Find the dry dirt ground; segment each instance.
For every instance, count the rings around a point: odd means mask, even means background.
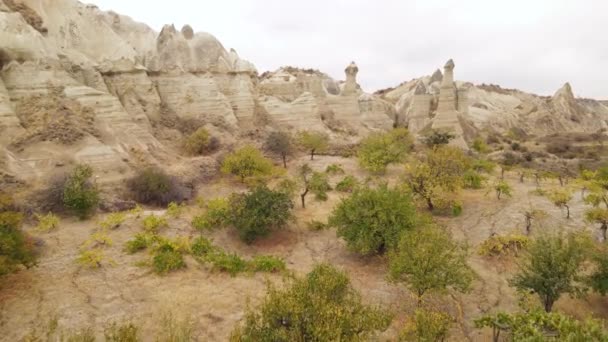
[[[242,318],[247,305],[255,305],[264,295],[267,281],[281,283],[281,276],[264,274],[231,276],[213,271],[187,257],[188,268],[165,276],[159,276],[136,264],[150,256],[144,252],[128,256],[123,250],[124,243],[142,229],[140,220],[132,218],[110,234],[114,244],[106,249],[106,254],[111,264],[98,269],[84,269],[75,262],[80,246],[95,230],[96,219],[85,222],[65,218],[57,231],[45,234],[30,232],[46,242],[38,266],[4,278],[0,284],[0,341],[19,341],[35,327],[44,327],[51,318],[57,318],[59,326],[68,331],[93,326],[100,337],[104,326],[112,321],[132,320],[141,326],[145,340],[153,340],[163,312],[169,310],[191,316],[194,320],[197,338],[202,341],[226,341],[236,323]],[[472,320],[483,313],[499,309],[514,311],[517,307],[516,294],[507,282],[515,269],[513,259],[489,259],[476,255],[477,246],[493,233],[502,234],[524,231],[524,210],[532,207],[546,211],[550,217],[533,225],[533,232],[588,229],[596,235],[598,230],[582,221],[584,206],[578,193],[572,203],[572,219],[566,220],[564,214],[546,199],[530,193],[536,188],[531,179],[521,184],[515,174],[507,174],[508,181],[514,188],[513,197],[498,201],[492,193],[486,194],[486,190],[462,191],[463,211],[460,217],[439,219],[453,231],[455,238],[467,242],[471,247],[470,264],[479,275],[470,294],[432,298],[459,319],[452,330],[450,340],[489,341],[489,331],[481,332],[473,328]],[[406,317],[415,309],[415,299],[402,285],[392,284],[386,281],[386,260],[379,258],[363,258],[349,252],[342,241],[336,237],[335,230],[310,231],[305,224],[313,219],[325,222],[328,215],[343,195],[331,191],[328,202],[315,202],[310,195],[307,207],[304,211],[296,200],[295,220],[288,228],[250,246],[240,243],[232,230],[224,230],[211,234],[215,243],[245,257],[261,254],[272,254],[285,258],[288,268],[298,274],[305,274],[318,262],[329,262],[347,271],[355,287],[360,291],[365,302],[384,306],[396,313],[392,326],[377,339],[384,341],[394,341]],[[592,314],[608,318],[608,300],[593,295],[585,299],[562,298],[555,309],[580,317]],[[341,164],[347,173],[364,179],[367,175],[358,168],[355,160],[321,156],[309,164],[316,170],[324,170],[327,165],[334,163]],[[226,180],[200,186],[199,193],[204,199],[225,196],[245,188]],[[170,220],[171,227],[161,233],[168,235],[194,236],[198,234],[190,227],[190,217],[198,211],[194,204],[181,218]],[[401,167],[390,168],[385,178],[393,183],[399,178]],[[291,163],[291,173],[297,163],[306,162],[306,157]],[[335,176],[332,180],[334,185],[342,176]]]

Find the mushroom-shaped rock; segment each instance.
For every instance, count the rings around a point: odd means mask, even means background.
[[[416,85],[416,87],[414,93],[416,95],[420,95],[425,94],[427,93],[427,89],[423,82],[420,80],[419,80]]]
[[[356,80],[357,74],[359,70],[355,62],[351,62],[349,66],[345,69],[346,79],[346,81],[344,87],[342,91],[342,95],[351,95],[356,93],[357,91],[357,82]]]
[[[453,72],[455,65],[452,59],[449,59],[444,66],[444,71],[442,83],[441,87],[444,88],[450,88],[454,87],[454,79]]]
[[[443,75],[440,69],[436,69],[434,73],[432,75],[430,81],[431,84],[435,82],[441,82],[443,78]]]
[[[185,39],[189,40],[193,38],[194,37],[194,33],[193,28],[189,25],[184,25],[181,31]]]

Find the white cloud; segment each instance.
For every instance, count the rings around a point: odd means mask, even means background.
[[[456,63],[456,79],[478,83],[492,83],[542,94],[551,94],[565,82],[569,80],[578,96],[608,98],[608,19],[608,0],[520,0],[500,1],[478,0],[443,1],[437,0],[418,1],[408,0],[310,0],[306,1],[278,0],[173,0],[169,2],[109,0],[88,0],[107,10],[111,9],[148,24],[158,30],[166,23],[189,24],[196,30],[214,34],[225,46],[235,48],[242,57],[253,62],[260,71],[273,70],[283,65],[317,68],[339,79],[343,78],[343,69],[352,59],[360,65],[359,81],[365,89],[371,91],[430,73],[452,57]]]

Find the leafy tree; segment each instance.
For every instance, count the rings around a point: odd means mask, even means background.
[[[565,189],[555,189],[549,193],[549,198],[552,203],[559,208],[565,208],[567,213],[566,218],[570,220],[570,207],[568,203],[572,200],[572,194],[569,190]]]
[[[527,235],[530,235],[531,231],[532,225],[533,220],[536,220],[544,218],[548,215],[547,214],[546,212],[542,210],[532,208],[524,212],[525,224],[526,225],[525,230]]]
[[[329,137],[327,134],[320,132],[303,131],[299,133],[298,138],[299,144],[305,149],[309,151],[311,156],[311,160],[314,160],[315,153],[324,152],[328,148],[329,144]]]
[[[384,172],[389,164],[403,161],[407,153],[411,149],[412,143],[412,139],[406,128],[398,128],[386,133],[375,133],[362,140],[358,152],[358,157],[360,165],[371,172],[380,173]]]
[[[63,191],[63,202],[65,207],[75,213],[79,218],[84,219],[91,215],[96,209],[99,202],[99,191],[95,183],[91,180],[93,173],[93,169],[87,165],[82,164],[75,167],[67,179]]]
[[[289,195],[283,192],[270,190],[265,186],[258,186],[250,192],[246,194],[235,194],[231,196],[230,203],[231,211],[229,221],[237,230],[241,239],[247,243],[252,243],[256,238],[266,236],[273,230],[282,228],[291,217],[291,212],[293,205]]]
[[[448,232],[441,228],[433,226],[403,233],[396,251],[390,254],[389,272],[391,280],[407,283],[408,287],[417,295],[420,304],[424,295],[430,291],[443,292],[452,289],[462,292],[467,292],[475,275],[472,270],[467,264],[467,251],[465,247],[452,239]]]
[[[450,328],[454,320],[449,314],[443,312],[424,309],[417,309],[412,317],[406,325],[405,329],[401,332],[400,340],[407,341],[443,342],[448,336]]]
[[[266,140],[265,145],[265,149],[270,152],[282,158],[284,168],[287,168],[287,157],[293,154],[294,148],[293,140],[290,134],[286,132],[280,131],[274,131],[269,134]]]
[[[598,320],[590,319],[583,321],[579,321],[571,317],[558,313],[548,313],[541,310],[534,310],[511,314],[500,312],[483,316],[475,320],[475,325],[477,329],[488,328],[492,328],[493,342],[504,341],[603,341],[608,340],[608,333],[605,328],[605,324]],[[506,338],[501,338],[502,332]]]
[[[243,325],[235,327],[230,341],[367,341],[377,332],[385,330],[390,323],[390,315],[379,308],[370,307],[362,304],[360,295],[354,290],[346,273],[342,272],[327,264],[317,265],[305,278],[294,278],[289,286],[283,289],[269,285],[266,297],[257,310],[247,310]]]
[[[565,293],[577,295],[582,293],[585,288],[581,282],[583,280],[580,269],[586,258],[587,241],[580,236],[570,235],[566,238],[559,236],[550,236],[540,237],[529,244],[528,251],[523,261],[519,266],[519,271],[510,282],[512,286],[524,291],[532,291],[537,294],[546,312],[550,312],[555,302]]]
[[[356,189],[350,197],[343,199],[334,209],[329,219],[329,225],[337,227],[337,235],[345,239],[349,248],[364,255],[380,254],[397,246],[399,237],[403,231],[411,230],[418,225],[425,222],[416,213],[415,206],[409,193],[389,188],[384,185],[377,188],[361,187]]]
[[[511,193],[512,189],[511,187],[506,181],[502,180],[498,180],[494,185],[493,188],[496,194],[498,200],[500,200],[502,195],[506,196],[511,197]]]
[[[600,229],[602,233],[604,243],[607,239],[608,223],[608,209],[601,208],[599,207],[589,209],[585,213],[585,218],[588,222],[600,224]]]
[[[21,230],[21,226],[23,217],[21,213],[17,211],[17,207],[11,197],[5,194],[0,193],[0,276],[15,272],[22,266],[29,268],[36,265],[36,257],[31,237]]]
[[[447,145],[452,140],[457,137],[455,135],[449,132],[440,130],[433,130],[427,134],[423,139],[424,143],[429,147],[434,147],[442,145]]]
[[[201,127],[185,139],[183,145],[184,150],[189,154],[194,155],[200,155],[207,154],[213,151],[219,147],[219,142],[217,138],[211,137],[209,133],[206,129]]]
[[[341,181],[336,184],[336,190],[340,192],[352,192],[359,184],[359,182],[355,177],[351,175],[346,175]]]
[[[431,211],[435,208],[435,201],[446,196],[446,193],[453,193],[463,186],[463,174],[469,168],[470,164],[469,160],[460,149],[447,146],[440,146],[428,152],[426,158],[410,163],[406,169],[405,182],[414,194],[418,196],[424,200]]]
[[[329,183],[327,174],[314,171],[307,164],[303,164],[298,171],[301,182],[303,186],[303,191],[300,195],[301,200],[302,208],[305,208],[305,199],[308,193],[311,192],[315,195],[315,199],[323,201],[327,200],[327,196],[326,192],[331,190]]]
[[[594,267],[592,272],[588,278],[588,283],[594,291],[599,293],[604,296],[608,293],[608,250],[605,246],[597,249],[594,254],[593,252],[592,259]]]
[[[223,162],[221,170],[224,174],[231,174],[240,178],[241,182],[245,182],[245,179],[251,177],[260,177],[269,176],[272,172],[273,167],[272,162],[263,156],[259,150],[252,146],[248,145],[239,149],[228,155],[226,157]]]

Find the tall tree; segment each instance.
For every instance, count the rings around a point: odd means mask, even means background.
[[[266,150],[276,155],[281,157],[283,164],[284,168],[287,168],[287,157],[293,154],[294,148],[293,140],[290,134],[286,132],[280,131],[274,131],[269,134],[264,145]]]
[[[567,293],[575,295],[582,294],[585,289],[581,272],[581,267],[587,256],[585,252],[588,242],[586,238],[572,234],[566,237],[560,236],[543,236],[529,243],[528,251],[519,267],[518,273],[510,280],[510,284],[520,290],[531,291],[537,294],[546,312],[550,312],[554,304],[562,295]]]
[[[328,148],[329,144],[329,136],[323,132],[301,131],[298,136],[299,144],[304,148],[309,151],[311,156],[311,160],[314,160],[315,153],[323,152]]]

